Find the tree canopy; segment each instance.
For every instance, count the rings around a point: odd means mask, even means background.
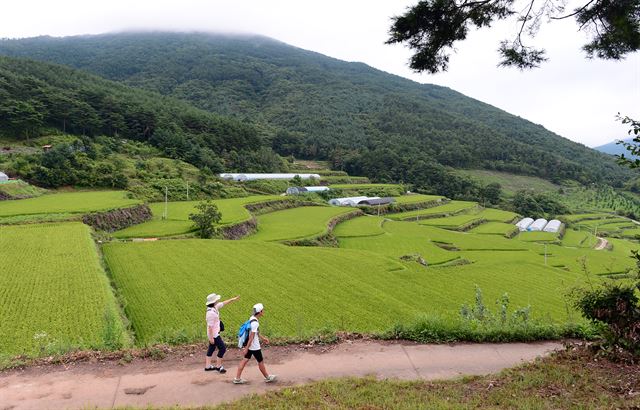
[[[415,51],[409,63],[412,69],[434,73],[447,70],[450,53],[456,42],[465,40],[471,28],[487,28],[497,21],[512,18],[517,19],[518,27],[512,38],[503,40],[498,47],[502,58],[498,65],[526,69],[536,67],[546,60],[545,50],[527,45],[527,40],[535,36],[543,23],[574,17],[580,30],[588,34],[590,40],[582,47],[588,57],[618,60],[640,48],[640,0],[585,0],[575,9],[568,11],[564,0],[422,0],[401,15],[393,18],[388,44],[403,43]]]

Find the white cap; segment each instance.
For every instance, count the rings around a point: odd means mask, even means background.
[[[262,303],[258,303],[253,306],[253,309],[255,313],[259,313],[259,312],[263,311],[264,307]]]
[[[221,297],[220,295],[213,293],[208,295],[206,301],[206,305],[209,305],[218,301]]]

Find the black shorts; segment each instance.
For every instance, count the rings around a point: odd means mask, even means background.
[[[263,358],[261,350],[248,350],[244,357],[246,359],[250,359],[252,356],[255,357],[256,361],[260,364],[263,360]]]
[[[209,345],[206,356],[211,357],[216,349],[217,347],[218,351],[217,357],[222,358],[224,355],[226,351],[226,346],[224,342],[221,337],[222,336],[219,336],[214,339],[214,343],[213,344],[209,343]]]

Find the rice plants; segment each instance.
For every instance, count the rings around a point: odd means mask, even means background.
[[[533,242],[549,242],[554,241],[558,238],[558,233],[539,231],[533,231],[529,232],[525,231],[526,232],[521,232],[517,235],[515,239],[522,241]]]
[[[424,259],[428,265],[439,264],[457,259],[461,256],[455,252],[448,251],[442,248],[430,240],[429,231],[423,227],[413,223],[387,221],[382,227],[384,234],[375,236],[357,237],[339,237],[340,248],[364,250],[391,257],[398,261],[402,256],[418,255]]]
[[[47,194],[38,197],[18,200],[0,201],[0,221],[5,217],[24,215],[61,214],[75,214],[112,209],[130,206],[140,203],[140,201],[127,198],[125,191],[87,191],[85,192],[71,192]]]
[[[165,212],[165,203],[154,203],[150,205],[153,215],[153,220],[140,224],[115,232],[113,236],[120,239],[133,238],[158,237],[180,235],[188,233],[193,231],[192,223],[189,219],[189,214],[196,212],[195,206],[201,201],[186,201],[182,202],[169,202],[166,207],[166,219],[162,219]],[[218,207],[222,214],[221,225],[237,223],[250,218],[250,214],[244,206],[248,204],[264,202],[281,199],[283,199],[279,196],[251,196],[239,198],[221,199],[213,201]]]
[[[596,239],[590,232],[585,230],[581,230],[567,229],[563,237],[562,241],[562,245],[568,247],[574,247],[589,248],[593,247],[596,243]]]
[[[278,241],[308,238],[321,235],[326,232],[329,221],[334,217],[354,211],[354,208],[311,206],[307,206],[268,213],[257,217],[258,223],[258,231],[247,238],[251,240],[270,241]]]
[[[482,218],[475,214],[464,214],[462,215],[458,215],[446,217],[425,219],[418,222],[421,225],[435,226],[450,229],[457,229],[461,227],[481,220]]]
[[[508,235],[519,229],[512,224],[500,222],[487,222],[471,229],[470,232],[477,234]]]
[[[101,267],[88,227],[79,223],[61,223],[40,225],[0,226],[0,313],[0,355],[12,356],[23,353],[30,356],[61,352],[74,348],[94,348],[98,349],[119,347],[126,342],[118,310],[106,276]]]
[[[433,201],[444,199],[444,197],[435,195],[411,194],[413,195],[404,195],[395,197],[396,203],[400,204],[415,203]]]
[[[424,209],[387,215],[387,218],[395,220],[403,220],[420,219],[426,217],[437,215],[448,215],[471,209],[477,207],[477,203],[465,201],[452,201],[436,207]]]
[[[381,235],[385,232],[382,226],[384,219],[383,217],[379,217],[367,215],[366,215],[348,220],[337,225],[333,231],[333,234],[337,237],[357,237]]]
[[[263,302],[267,313],[261,323],[266,335],[297,338],[315,334],[321,331],[382,332],[399,323],[406,323],[425,313],[457,316],[461,304],[469,299],[477,285],[483,289],[487,300],[495,300],[508,291],[512,302],[516,306],[533,306],[533,315],[559,321],[566,321],[568,312],[565,297],[566,290],[580,282],[583,275],[543,265],[535,254],[531,254],[536,260],[488,257],[473,264],[453,267],[429,268],[410,262],[404,263],[371,251],[310,247],[293,247],[256,241],[193,240],[161,241],[146,243],[111,243],[104,246],[105,257],[118,288],[127,300],[126,311],[133,324],[138,343],[142,345],[153,342],[191,339],[202,340],[205,336],[203,325],[204,299],[207,293],[214,291],[223,295],[241,294],[242,300],[223,312],[226,325],[232,330],[247,317],[251,304]],[[424,228],[414,224],[408,224],[417,229]],[[233,338],[230,331],[225,337]]]

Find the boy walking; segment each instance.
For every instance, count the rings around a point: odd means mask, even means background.
[[[243,350],[243,358],[240,363],[237,372],[236,377],[233,381],[234,384],[245,384],[246,380],[242,379],[241,376],[244,369],[251,357],[254,357],[258,363],[259,369],[267,383],[272,382],[276,380],[276,375],[270,375],[267,371],[263,359],[260,342],[261,340],[268,345],[269,341],[268,338],[261,336],[259,330],[259,323],[258,319],[262,317],[264,313],[264,306],[260,303],[258,303],[253,306],[252,315],[249,320],[250,322],[250,327],[249,334],[246,345]]]

